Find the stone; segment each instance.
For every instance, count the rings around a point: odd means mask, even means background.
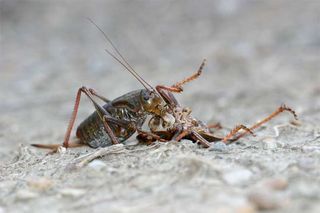
[[[102,169],[106,167],[105,161],[104,163],[102,160],[94,160],[92,161],[88,164],[88,167],[93,169],[97,171],[101,171]]]
[[[22,189],[24,190],[21,190],[17,191],[16,196],[16,200],[18,200],[23,201],[33,199],[38,197],[39,196],[38,193],[28,190]]]
[[[307,171],[312,170],[316,167],[316,164],[313,158],[306,158],[308,157],[299,159],[297,163],[299,168],[300,168]]]
[[[320,146],[312,146],[304,145],[306,146],[302,146],[301,150],[306,153],[313,152],[320,152]]]
[[[288,180],[284,178],[280,177],[279,178],[275,178],[269,179],[264,181],[263,184],[267,189],[278,190],[283,190],[287,188],[288,186]]]
[[[86,191],[82,189],[72,188],[66,188],[64,189],[63,189],[59,191],[61,195],[71,197],[79,197],[85,194],[86,192]]]
[[[255,205],[258,210],[273,210],[281,208],[288,204],[289,201],[290,200],[283,195],[282,196],[279,194],[273,191],[268,190],[261,188],[263,189],[257,189],[254,191],[249,193],[248,198],[248,199],[251,203]]]
[[[231,185],[238,185],[245,184],[251,179],[252,175],[253,175],[251,171],[246,169],[236,169],[227,172],[223,174],[223,180],[227,183]]]
[[[212,144],[209,148],[208,150],[210,151],[214,151],[223,152],[227,151],[229,148],[225,143],[221,142],[217,142],[217,143]]]
[[[263,148],[266,149],[272,149],[270,150],[275,149],[278,147],[277,144],[277,140],[276,142],[275,138],[271,137],[266,137],[268,138],[265,138],[262,140],[263,144]]]
[[[28,181],[28,186],[33,189],[39,191],[45,191],[50,189],[53,185],[53,181],[47,178],[41,177],[42,178],[37,178],[33,180]]]

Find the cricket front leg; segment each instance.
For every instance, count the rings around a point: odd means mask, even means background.
[[[204,65],[205,67],[206,60],[204,59],[199,68],[195,73],[188,77],[176,83],[171,86],[162,86],[160,85],[155,88],[158,90],[165,90],[171,92],[179,93],[183,91],[183,87],[182,86],[186,83],[196,79],[197,78],[201,75]]]
[[[138,141],[149,145],[154,142],[157,141],[162,142],[166,142],[170,140],[171,140],[172,137],[168,137],[168,132],[161,132],[163,131],[155,132],[150,132],[144,131],[140,129],[137,129],[137,131],[138,135],[136,137]]]
[[[216,122],[218,123],[208,124],[207,127],[209,130],[214,129],[219,130],[223,128],[220,122]]]
[[[179,93],[183,91],[183,87],[182,86],[186,83],[196,79],[197,78],[201,75],[204,65],[205,67],[206,60],[204,59],[199,68],[195,73],[188,77],[176,83],[171,86],[167,86],[161,85],[156,86],[156,89],[160,95],[164,98],[167,103],[173,106],[178,104],[177,100],[174,97],[170,92]]]

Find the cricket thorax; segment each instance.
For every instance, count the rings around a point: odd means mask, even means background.
[[[175,107],[174,109],[170,110],[167,111],[166,117],[162,116],[163,117],[156,116],[152,118],[149,122],[149,127],[152,131],[156,131],[163,130],[168,131],[178,129],[185,130],[189,130],[194,129],[192,130],[203,132],[207,132],[209,131],[206,125],[202,122],[192,117],[191,113],[192,111],[190,108],[186,107]]]
[[[146,118],[146,113],[144,113],[141,111],[132,111],[127,108],[113,108],[108,110],[109,113],[112,114],[113,117],[119,120],[122,120],[136,123],[140,127],[145,120]]]
[[[177,107],[173,110],[173,114],[176,120],[175,127],[173,128],[179,127],[183,130],[188,130],[192,129],[196,131],[208,131],[207,127],[204,123],[199,120],[195,119],[191,114],[192,110],[188,107]]]

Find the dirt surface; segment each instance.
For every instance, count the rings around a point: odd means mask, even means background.
[[[255,1],[244,0],[188,1],[26,1],[0,0],[1,44],[0,75],[0,212],[216,212],[320,212],[320,11],[320,0]],[[257,137],[247,137],[229,146],[219,143],[206,150],[188,140],[150,145],[137,145],[134,137],[128,140],[129,144],[109,148],[109,154],[80,168],[75,165],[84,155],[97,151],[89,148],[70,149],[62,153],[46,156],[44,151],[30,147],[30,143],[61,143],[69,119],[77,89],[83,85],[95,88],[107,97],[113,99],[130,91],[141,88],[140,84],[103,51],[109,47],[98,32],[85,18],[90,17],[105,30],[134,67],[152,85],[162,84],[170,85],[194,72],[205,57],[208,62],[202,76],[197,80],[185,86],[185,91],[177,96],[182,105],[192,107],[194,116],[208,123],[220,121],[226,129],[216,134],[224,134],[237,124],[241,123],[249,126],[270,113],[283,103],[295,109],[300,119],[298,124],[292,125],[293,118],[289,113],[284,113],[256,131]],[[89,101],[83,98],[77,122],[86,118],[94,109]]]

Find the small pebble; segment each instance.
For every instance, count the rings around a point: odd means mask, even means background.
[[[277,141],[272,137],[268,137],[264,139],[263,140],[263,148],[266,149],[272,149],[270,150],[275,149],[279,146],[277,146]]]
[[[67,149],[65,147],[61,146],[59,146],[57,151],[59,154],[63,154],[66,153]]]
[[[264,181],[263,185],[269,189],[276,190],[283,190],[287,188],[288,184],[288,183],[287,179],[279,177],[280,178],[274,178]]]
[[[36,178],[38,179],[30,180],[28,183],[29,187],[36,190],[41,191],[45,191],[49,189],[53,186],[53,181],[49,179],[45,178]]]
[[[281,141],[277,141],[276,143],[278,148],[283,148],[287,145],[285,143]]]
[[[38,193],[27,190],[19,190],[16,194],[16,199],[21,201],[33,199],[38,197]]]
[[[250,170],[244,169],[237,169],[224,173],[223,176],[224,181],[231,185],[238,185],[247,183],[251,178],[253,174],[252,173]]]
[[[97,171],[101,171],[102,169],[106,167],[106,166],[105,162],[104,162],[100,160],[94,160],[88,164],[88,168],[89,167]]]
[[[302,158],[298,160],[298,167],[304,170],[313,170],[316,166],[314,159],[310,158]]]
[[[72,188],[66,188],[61,190],[60,189],[60,193],[64,196],[73,197],[79,197],[85,194],[86,192],[86,191],[82,189]]]
[[[291,120],[290,123],[295,126],[302,126],[303,125],[302,121],[298,120]]]
[[[301,148],[303,152],[307,153],[312,152],[320,152],[320,147],[318,146],[304,146]]]
[[[256,210],[255,206],[251,204],[247,204],[247,205],[242,206],[235,209],[236,210],[231,212],[244,213],[255,213],[256,211]]]
[[[211,151],[215,151],[224,152],[228,150],[228,146],[224,143],[222,142],[218,142],[213,144],[209,147],[209,149],[207,150]]]
[[[261,189],[261,190],[249,193],[248,197],[249,201],[257,207],[257,209],[262,210],[273,210],[278,209],[284,206],[289,202],[288,198],[279,195],[279,194],[263,189]]]

